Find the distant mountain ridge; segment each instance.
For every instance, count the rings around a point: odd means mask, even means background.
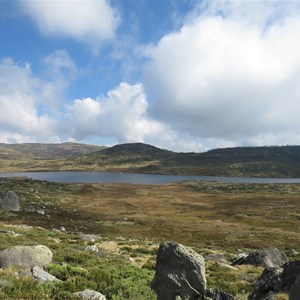
[[[44,160],[45,159],[61,159],[68,158],[101,150],[106,147],[101,146],[81,144],[79,143],[65,142],[67,143],[53,143],[49,144],[37,143],[8,144],[0,143],[0,159],[24,159],[28,158]]]
[[[283,178],[300,177],[300,146],[243,147],[216,149],[201,153],[179,153],[158,148],[154,146],[141,143],[132,143],[122,144],[107,148],[99,146],[71,143],[61,144],[18,144],[12,145],[0,144],[0,162],[2,166],[1,171],[98,171],[163,174],[197,175],[220,176],[253,177],[272,177]]]

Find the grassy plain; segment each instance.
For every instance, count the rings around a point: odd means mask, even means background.
[[[274,246],[286,253],[292,248],[300,252],[299,235],[300,209],[300,184],[236,184],[192,181],[165,185],[99,184],[61,184],[18,178],[20,179],[0,179],[0,191],[13,190],[20,195],[22,208],[31,206],[45,210],[45,215],[25,211],[17,212],[1,212],[0,217],[0,250],[12,245],[44,244],[54,251],[54,264],[48,267],[48,271],[62,279],[62,283],[50,285],[35,286],[32,290],[46,295],[44,299],[72,299],[72,292],[91,287],[107,295],[108,299],[156,299],[148,286],[154,274],[155,251],[162,240],[170,240],[192,247],[201,254],[223,253],[230,262],[240,249],[244,251]],[[251,290],[251,286],[262,270],[244,265],[236,269],[228,269],[207,261],[207,277],[209,286],[220,288],[233,294],[239,299],[245,299]],[[13,299],[20,299],[16,297],[19,286],[12,278],[8,271],[1,271],[6,281],[0,283],[0,292],[9,290]],[[83,251],[88,244],[96,244],[101,252],[95,253]],[[82,234],[96,234],[100,238],[91,242],[81,238]],[[29,293],[27,299],[42,299]],[[63,226],[66,232],[56,231]],[[22,225],[34,226],[30,230]],[[29,280],[25,285],[34,284]],[[66,265],[56,265],[64,261]],[[134,258],[130,263],[129,257]],[[15,236],[13,232],[21,235]]]

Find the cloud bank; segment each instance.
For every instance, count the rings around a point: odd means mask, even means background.
[[[184,131],[208,144],[209,140],[225,142],[232,145],[286,143],[300,143],[298,131],[300,120],[298,112],[300,108],[300,88],[299,84],[300,66],[300,43],[297,37],[300,33],[299,4],[292,12],[286,9],[282,11],[277,2],[267,3],[252,2],[247,5],[238,1],[230,2],[229,6],[224,6],[225,2],[217,1],[207,2],[206,12],[199,16],[193,15],[180,31],[165,35],[152,50],[149,62],[145,68],[145,80],[146,92],[152,93],[154,100],[151,114],[175,129]]]
[[[114,139],[117,143],[130,142],[143,142],[178,151],[201,151],[212,148],[247,145],[300,144],[300,120],[299,116],[300,106],[300,6],[297,2],[269,1],[201,1],[185,19],[180,30],[168,33],[155,44],[140,46],[131,53],[143,52],[146,63],[141,67],[143,75],[139,83],[129,83],[125,80],[102,95],[93,98],[88,95],[80,99],[64,99],[72,80],[78,76],[77,66],[65,50],[55,50],[43,60],[44,72],[43,78],[39,78],[33,74],[28,63],[20,64],[9,58],[0,61],[0,110],[1,142],[48,141],[58,141],[74,140],[86,142],[100,138]],[[45,2],[24,0],[22,6],[36,23],[43,34],[68,37],[91,45],[114,37],[120,21],[118,14],[108,1],[49,1]]]
[[[141,83],[131,85],[123,81],[119,86],[108,92],[107,95],[99,97],[95,99],[90,98],[78,99],[71,104],[66,106],[66,114],[63,122],[68,126],[61,131],[64,132],[78,140],[83,140],[89,137],[95,137],[99,136],[106,137],[115,137],[118,143],[135,142],[145,142],[168,148],[172,146],[182,150],[187,150],[191,147],[196,147],[196,144],[185,139],[180,140],[176,132],[164,124],[149,117],[148,114],[149,105]]]

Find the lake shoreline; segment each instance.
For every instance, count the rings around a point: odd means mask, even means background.
[[[156,185],[173,183],[174,182],[191,181],[195,180],[196,181],[221,182],[226,183],[235,183],[276,184],[300,184],[300,178],[276,178],[242,177],[213,176],[181,175],[144,174],[140,173],[122,173],[104,172],[82,171],[49,171],[45,172],[35,171],[33,172],[0,172],[0,178],[7,177],[21,177],[30,178],[36,180],[44,180],[53,182],[84,183],[121,183],[144,184]]]

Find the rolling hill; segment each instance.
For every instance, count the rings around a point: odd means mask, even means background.
[[[279,178],[300,177],[300,146],[242,147],[217,149],[202,153],[177,153],[141,143],[120,144],[109,148],[73,143],[66,143],[62,144],[28,144],[12,145],[0,144],[0,171],[4,172],[15,171],[98,171],[167,174],[180,174],[222,176],[255,177],[275,177]]]
[[[218,149],[209,151],[204,153],[178,153],[165,150],[149,145],[137,143],[119,145],[97,152],[77,157],[74,160],[74,165],[81,168],[84,166],[93,170],[146,173],[175,174],[209,175],[216,176],[267,177],[300,177],[300,146],[283,146],[261,147],[242,147]]]
[[[8,144],[0,143],[0,160],[7,159],[11,160],[26,159],[48,160],[50,159],[61,159],[68,158],[101,150],[106,147],[99,146],[82,144],[67,142],[68,143],[54,144],[31,143],[15,144]]]

